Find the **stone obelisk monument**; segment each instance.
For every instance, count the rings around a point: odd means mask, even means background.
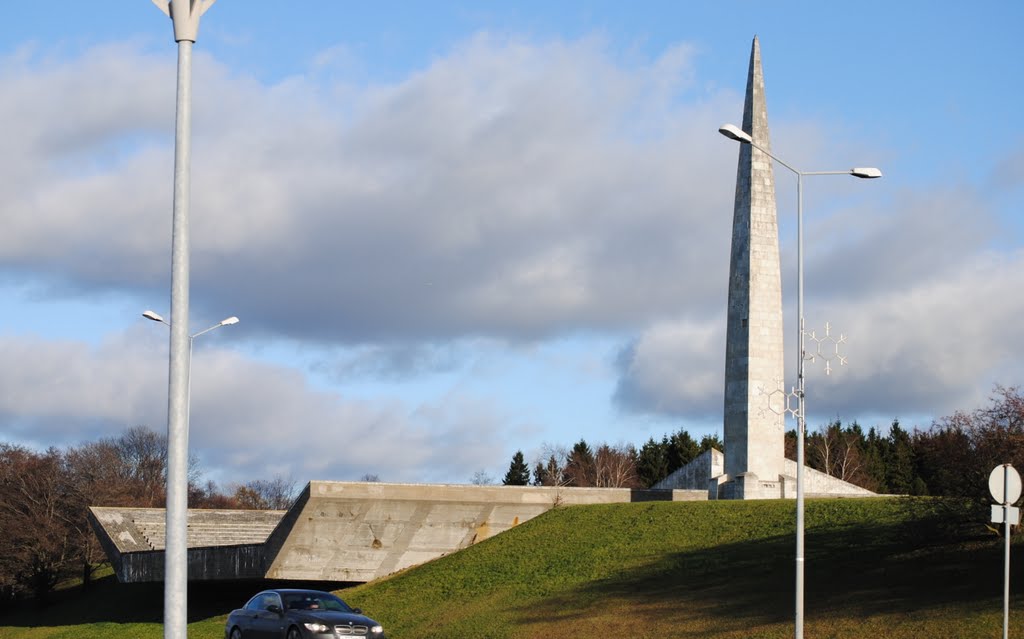
[[[749,144],[740,144],[737,170],[728,297],[724,406],[724,437],[725,441],[724,480],[731,483],[724,497],[750,498],[761,492],[761,484],[775,484],[764,488],[777,493],[784,460],[784,416],[769,409],[768,394],[781,386],[784,376],[783,323],[778,231],[772,159]],[[771,149],[759,41],[754,37],[747,80],[742,127],[760,147]]]
[[[714,449],[705,452],[655,485],[657,489],[708,490],[708,499],[756,499],[796,497],[797,463],[784,457],[784,415],[770,405],[774,391],[783,391],[784,375],[783,323],[778,231],[772,159],[749,144],[740,144],[735,196],[728,296],[724,403],[724,454]],[[741,128],[761,147],[771,150],[759,40],[755,37],[752,45]],[[869,496],[872,492],[805,466],[804,479],[806,494],[818,496]]]

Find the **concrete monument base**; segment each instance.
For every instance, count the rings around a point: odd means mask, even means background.
[[[654,486],[655,489],[700,490],[707,487],[709,499],[796,499],[796,485],[797,465],[795,461],[783,459],[780,465],[783,469],[783,473],[773,478],[761,478],[752,472],[744,472],[733,477],[723,472],[724,454],[714,449],[707,451]],[[804,466],[804,488],[806,497],[860,497],[875,496],[873,492],[809,467]]]

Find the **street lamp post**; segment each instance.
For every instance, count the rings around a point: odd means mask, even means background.
[[[188,362],[189,366],[188,375],[188,386],[186,394],[186,407],[185,418],[186,434],[188,431],[189,420],[190,414],[190,396],[191,374],[191,359],[193,343],[195,338],[201,335],[223,326],[227,326],[237,324],[240,320],[235,316],[231,316],[223,320],[218,323],[196,333],[188,336]],[[170,328],[171,324],[158,314],[151,310],[146,310],[141,315],[147,319],[164,324]]]
[[[196,42],[200,18],[216,0],[153,0],[154,4],[172,20],[175,40],[178,44],[178,61],[176,107],[171,264],[171,324],[169,353],[167,475],[165,536],[164,614],[164,639],[184,639],[187,635],[187,462],[188,454],[187,409],[190,365],[189,306],[189,222],[192,46]]]
[[[797,417],[797,491],[796,540],[795,639],[803,639],[804,603],[804,571],[805,565],[804,542],[804,453],[806,428],[805,413],[805,381],[804,364],[806,355],[805,344],[803,245],[802,198],[804,176],[823,175],[849,175],[860,178],[869,179],[882,177],[881,170],[871,167],[864,167],[834,171],[800,171],[755,142],[749,134],[733,124],[725,124],[718,129],[721,134],[731,139],[758,149],[796,175],[797,181],[797,300],[798,346],[796,395],[798,400]]]

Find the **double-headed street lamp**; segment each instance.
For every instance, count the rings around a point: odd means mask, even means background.
[[[798,400],[797,419],[797,479],[796,562],[796,604],[795,639],[803,639],[804,599],[804,483],[803,478],[806,423],[805,418],[805,386],[804,365],[806,353],[803,292],[804,288],[802,208],[802,185],[804,176],[823,175],[850,175],[860,178],[869,179],[882,177],[882,172],[877,168],[865,167],[834,171],[800,171],[784,161],[762,146],[754,142],[750,134],[732,124],[725,124],[718,129],[721,134],[733,140],[753,146],[795,174],[797,178],[797,261],[798,272],[797,297],[798,346],[796,395]]]
[[[191,347],[196,338],[215,329],[218,329],[223,326],[229,326],[239,323],[239,318],[233,315],[226,317],[219,322],[208,329],[204,329],[198,333],[194,333],[188,336],[188,380],[187,389],[185,392],[185,408],[184,423],[185,441],[188,442],[188,418],[191,412]],[[171,324],[158,313],[151,310],[142,310],[142,316],[153,321],[162,324],[168,328],[171,328]],[[165,547],[164,552],[168,552]]]
[[[194,334],[188,334],[186,329],[187,346],[184,371],[185,383],[184,393],[178,393],[174,437],[168,436],[168,464],[167,501],[165,528],[165,584],[164,639],[185,639],[187,635],[187,467],[179,471],[180,479],[172,483],[172,439],[176,441],[179,450],[177,455],[184,455],[187,461],[191,392],[191,365],[194,338],[221,327],[239,323],[238,317],[232,316]],[[171,330],[173,347],[175,327],[160,315],[151,310],[146,310],[142,314],[146,319],[164,324]],[[185,502],[172,509],[171,495],[175,492],[176,484],[185,482],[185,490],[178,487],[177,492],[184,495]]]
[[[194,334],[189,335],[190,346],[194,338],[220,327],[239,323],[239,317],[231,316],[214,325],[207,328]],[[169,327],[172,325],[163,318],[163,317],[151,310],[146,310],[141,315],[147,319],[161,323]]]

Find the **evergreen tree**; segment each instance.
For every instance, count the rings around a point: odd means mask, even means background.
[[[798,441],[797,434],[795,429],[792,429],[785,432],[784,439],[784,457],[795,462],[797,459],[797,451]]]
[[[707,434],[702,437],[699,444],[699,454],[708,451],[706,450],[714,449],[725,454],[725,447],[723,442],[717,434]]]
[[[638,454],[637,465],[637,473],[639,481],[643,487],[649,488],[668,476],[667,440],[657,441],[652,437],[642,446]]]
[[[573,448],[568,456],[564,474],[569,486],[584,487],[593,487],[596,483],[596,466],[593,453],[585,440],[581,439]]]
[[[888,440],[880,435],[876,427],[871,427],[864,441],[864,455],[865,473],[867,477],[865,487],[879,493],[890,493],[886,476],[885,460],[888,454]]]
[[[701,451],[698,444],[685,429],[681,429],[667,441],[667,457],[669,474],[682,467],[694,459]]]
[[[533,486],[542,486],[547,485],[547,475],[545,466],[542,462],[538,461],[535,466],[533,472]]]
[[[915,475],[914,462],[914,452],[909,434],[900,425],[898,420],[894,420],[889,435],[888,455],[884,458],[885,463],[886,481],[888,490],[896,494],[909,494],[913,492]]]
[[[560,486],[565,484],[564,474],[564,470],[560,465],[556,457],[553,453],[549,458],[546,464],[542,462],[538,462],[534,469],[534,485],[541,486]]]
[[[528,485],[530,480],[530,470],[524,459],[523,451],[517,451],[511,460],[510,467],[503,480],[503,485],[524,486]]]

